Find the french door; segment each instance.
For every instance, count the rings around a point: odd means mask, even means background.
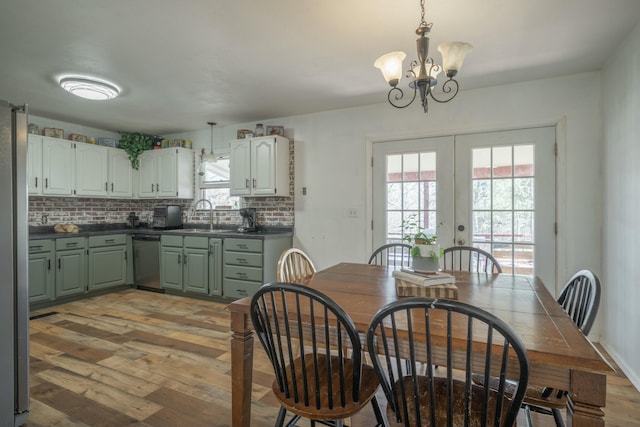
[[[552,291],[555,281],[555,127],[514,130],[444,137],[393,141],[373,144],[373,238],[374,248],[382,244],[402,240],[407,231],[403,225],[415,221],[429,233],[437,233],[441,246],[466,245],[485,249],[497,258],[505,273],[516,274],[537,274]]]

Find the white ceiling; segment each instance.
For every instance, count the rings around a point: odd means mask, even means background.
[[[16,103],[28,102],[32,114],[104,129],[167,134],[206,128],[209,120],[223,125],[264,120],[326,110],[385,102],[388,86],[372,64],[379,55],[394,50],[405,50],[408,60],[415,59],[415,30],[420,18],[419,0],[32,0],[3,0],[0,9],[0,98]],[[640,20],[640,0],[426,0],[426,21],[434,23],[431,35],[431,54],[440,62],[436,46],[443,41],[459,40],[470,42],[475,47],[466,60],[458,78],[463,90],[600,69],[610,54]],[[76,98],[57,86],[57,77],[64,73],[90,74],[111,80],[122,88],[121,96],[105,103]]]

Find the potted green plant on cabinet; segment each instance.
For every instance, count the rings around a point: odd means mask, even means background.
[[[152,148],[152,143],[155,137],[141,133],[129,132],[120,132],[121,136],[119,143],[119,147],[125,150],[131,162],[132,167],[137,170],[139,165],[139,160],[138,158],[141,153]]]
[[[427,271],[439,271],[440,258],[443,254],[444,250],[439,246],[437,234],[428,234],[425,229],[415,218],[403,221],[403,225],[404,235],[403,239],[408,243],[413,245],[411,250],[412,266],[414,270]],[[436,229],[444,224],[441,222],[437,224]]]

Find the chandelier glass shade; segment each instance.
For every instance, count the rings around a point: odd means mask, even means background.
[[[217,159],[213,151],[213,138],[214,126],[218,123],[212,122],[206,122],[210,127],[211,134],[210,143],[210,152],[207,154],[204,148],[201,149],[200,164],[198,170],[198,174],[203,177],[205,174],[207,163],[216,163]]]
[[[80,76],[64,76],[59,81],[60,86],[67,91],[76,96],[92,100],[107,100],[112,99],[118,96],[120,92],[119,88],[114,84],[101,79],[97,79],[92,77]]]
[[[461,42],[447,42],[439,45],[438,50],[442,56],[442,66],[435,62],[429,55],[429,33],[432,27],[431,23],[427,24],[424,17],[425,15],[424,0],[420,0],[422,16],[416,33],[419,37],[416,41],[418,59],[412,61],[410,67],[405,76],[410,79],[408,86],[414,91],[410,99],[406,101],[404,92],[398,85],[403,75],[403,64],[406,54],[400,51],[388,53],[380,57],[374,62],[374,66],[381,71],[385,80],[391,87],[388,93],[388,100],[391,105],[397,108],[404,108],[412,104],[419,93],[424,112],[428,113],[428,98],[431,97],[435,102],[444,103],[450,101],[456,96],[459,90],[459,84],[454,78],[459,71],[466,56],[474,48],[469,43]],[[447,78],[441,86],[441,95],[435,96],[433,90],[438,83],[437,76],[443,71]]]

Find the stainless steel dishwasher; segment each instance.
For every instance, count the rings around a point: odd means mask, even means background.
[[[160,277],[160,235],[154,234],[134,234],[132,237],[133,243],[134,261],[133,259],[134,269],[134,284],[138,288],[160,292],[164,292],[161,286]]]

